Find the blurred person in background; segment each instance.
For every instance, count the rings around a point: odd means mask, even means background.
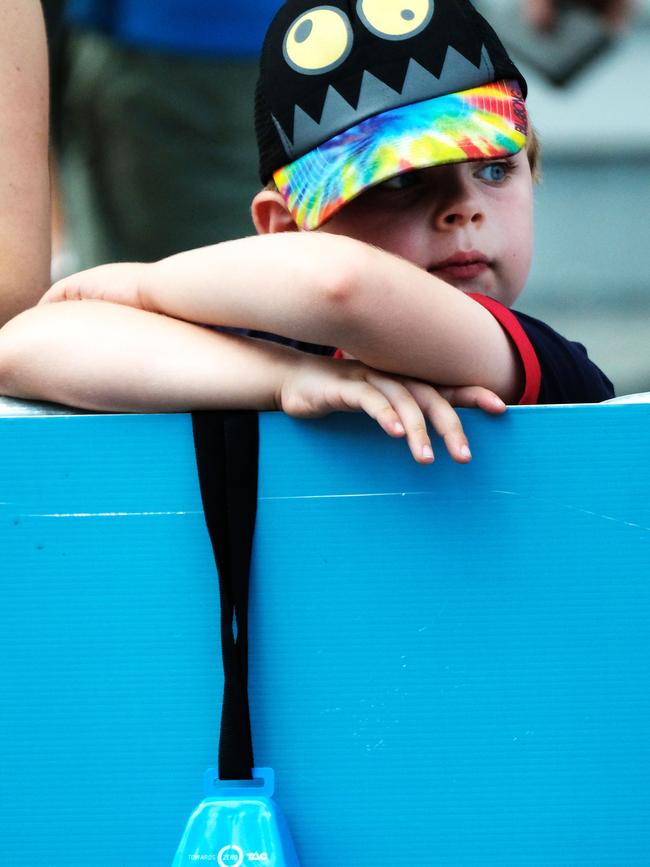
[[[48,151],[48,81],[45,30],[40,3],[36,0],[0,0],[0,325],[37,301],[49,284],[50,242]]]
[[[615,32],[627,25],[631,17],[633,9],[631,0],[577,0],[575,6],[581,6],[593,12],[600,17],[605,24]],[[561,8],[568,5],[566,0],[522,0],[522,6],[531,23],[541,31],[547,31],[553,28],[557,15]]]
[[[236,4],[199,0],[128,0],[119,4],[106,0],[68,0],[65,14],[68,30],[64,78],[60,99],[60,170],[67,236],[76,269],[116,260],[154,260],[181,250],[253,233],[248,205],[257,186],[252,105],[257,68],[257,57],[266,28],[277,7],[277,0],[241,0]]]

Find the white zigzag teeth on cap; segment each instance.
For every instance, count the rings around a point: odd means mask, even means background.
[[[351,128],[365,119],[387,110],[460,90],[466,90],[488,82],[493,79],[494,67],[484,46],[481,52],[481,60],[478,67],[453,47],[448,46],[440,76],[436,77],[414,59],[410,59],[401,92],[395,90],[367,70],[363,74],[357,107],[352,106],[332,85],[328,88],[320,121],[316,121],[297,104],[294,110],[294,130],[292,141],[274,116],[273,120],[289,156],[306,153],[343,130]]]

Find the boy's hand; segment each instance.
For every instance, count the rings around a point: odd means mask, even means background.
[[[452,406],[477,407],[491,413],[502,413],[506,406],[496,395],[482,387],[435,388],[423,382],[376,371],[357,361],[336,361],[306,355],[302,362],[292,367],[282,383],[276,397],[276,406],[292,417],[306,418],[319,417],[334,411],[363,411],[377,422],[388,435],[394,437],[406,437],[411,452],[416,461],[423,464],[431,463],[435,458],[427,431],[427,419],[443,440],[452,459],[459,463],[466,463],[471,460],[471,452],[459,418]]]
[[[98,266],[69,276],[56,282],[40,299],[39,304],[44,304],[62,301],[85,300],[100,300],[148,310],[142,291],[143,282],[142,275],[147,266],[143,263],[124,262]]]

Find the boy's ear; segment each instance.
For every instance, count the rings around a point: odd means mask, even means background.
[[[297,231],[298,228],[287,208],[284,200],[278,191],[265,189],[257,193],[252,201],[251,210],[252,220],[259,235],[290,231]]]

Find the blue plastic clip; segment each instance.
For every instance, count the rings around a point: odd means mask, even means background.
[[[271,800],[274,789],[274,771],[269,768],[253,769],[252,779],[240,781],[220,780],[216,769],[209,769],[204,776],[205,797],[190,818],[171,867],[191,867],[204,864],[213,864],[219,867],[248,867],[259,864],[269,867],[300,867],[286,821],[276,803]]]

